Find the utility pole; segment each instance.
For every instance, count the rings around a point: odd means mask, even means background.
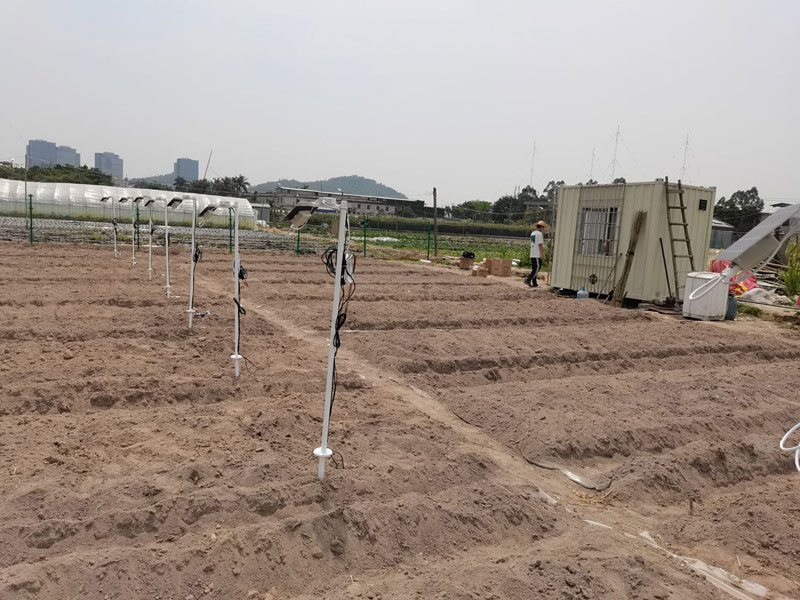
[[[681,170],[681,175],[680,180],[683,180],[685,175],[686,170],[686,166],[687,156],[689,144],[689,135],[687,132],[685,143],[684,145],[683,162]]]
[[[433,189],[433,196],[434,218],[434,257],[438,259],[438,220],[437,197],[437,191],[435,186]]]
[[[617,162],[617,156],[618,144],[620,136],[620,129],[619,125],[618,125],[615,137],[615,141],[614,154],[612,164],[612,171],[611,175],[612,183],[615,178],[615,169]]]
[[[533,185],[534,167],[535,162],[536,148],[536,142],[534,142],[533,149],[531,168],[530,177],[530,186],[532,189]]]

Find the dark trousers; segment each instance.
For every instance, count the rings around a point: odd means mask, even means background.
[[[532,270],[530,274],[525,278],[525,282],[529,285],[536,287],[538,287],[537,278],[538,273],[541,267],[541,258],[531,258],[532,266]]]

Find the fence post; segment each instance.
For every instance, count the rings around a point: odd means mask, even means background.
[[[140,216],[138,203],[135,208],[136,212],[136,223],[135,232],[137,249],[140,249],[140,233],[138,225]]]
[[[427,260],[430,260],[431,234],[431,225],[429,220],[427,223]]]
[[[300,230],[298,230],[297,234],[296,251],[296,255],[299,255],[300,253]]]
[[[229,253],[232,253],[233,236],[232,223],[232,219],[231,217],[233,209],[232,207],[228,207],[229,217]]]
[[[363,225],[363,256],[366,257],[367,255],[367,220],[366,215],[362,221]]]
[[[30,234],[29,237],[30,241],[30,245],[33,246],[33,227],[34,229],[33,220],[33,210],[32,201],[33,195],[29,193],[28,197],[29,203],[29,230]]]

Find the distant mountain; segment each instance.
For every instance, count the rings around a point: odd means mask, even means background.
[[[250,191],[267,192],[273,192],[278,186],[298,188],[306,187],[310,189],[334,193],[340,190],[345,193],[372,196],[380,196],[393,198],[406,199],[405,195],[395,189],[359,175],[336,177],[325,180],[315,181],[302,181],[287,179],[262,183],[251,187]]]

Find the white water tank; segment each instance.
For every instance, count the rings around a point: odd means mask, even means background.
[[[692,292],[711,280],[720,279],[720,273],[702,272],[691,272],[687,274],[684,294],[683,317],[705,320],[723,320],[727,311],[728,303],[728,285],[721,282],[713,286],[699,297],[692,301],[691,296]]]

